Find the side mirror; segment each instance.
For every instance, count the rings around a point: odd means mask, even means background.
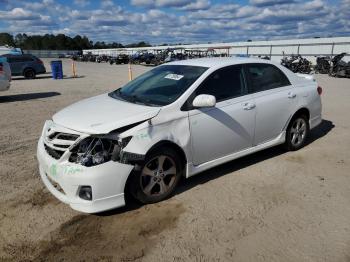
[[[197,108],[214,107],[216,104],[216,98],[212,95],[202,94],[197,96],[196,96],[192,103],[193,107]]]

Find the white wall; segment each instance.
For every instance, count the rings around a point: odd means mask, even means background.
[[[247,48],[248,50],[248,54],[253,55],[270,55],[271,51],[271,59],[275,61],[280,61],[284,51],[285,55],[299,54],[315,63],[316,58],[315,57],[319,55],[335,55],[344,52],[350,54],[350,37],[334,37],[332,38],[323,38],[303,39],[281,40],[262,41],[250,42],[217,43],[207,44],[180,45],[176,46],[156,46],[144,48],[102,49],[83,50],[84,54],[91,52],[97,55],[102,55],[100,54],[115,56],[121,53],[126,53],[131,54],[141,50],[161,50],[169,48],[177,48],[194,49],[207,50],[208,48],[223,47],[228,47],[230,55],[247,54]],[[216,53],[223,53],[227,52],[226,49],[216,49]]]

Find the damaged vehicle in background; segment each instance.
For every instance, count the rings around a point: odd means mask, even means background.
[[[342,53],[335,56],[331,59],[331,64],[330,68],[329,73],[330,76],[339,77],[346,77],[350,78],[350,62],[348,61],[344,61],[344,59],[347,54],[348,53]]]
[[[321,123],[321,89],[311,76],[297,75],[282,66],[266,60],[246,58],[205,58],[172,62],[158,67],[145,73],[116,91],[80,101],[56,113],[51,120],[46,121],[38,144],[37,155],[41,177],[48,190],[60,200],[81,212],[93,213],[115,208],[125,205],[124,194],[129,191],[141,203],[152,203],[164,200],[173,194],[181,177],[190,177],[215,166],[269,147],[284,144],[287,150],[298,150],[305,145],[310,129]]]

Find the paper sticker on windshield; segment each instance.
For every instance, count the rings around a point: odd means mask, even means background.
[[[173,74],[169,74],[164,77],[164,78],[178,81],[179,80],[183,78],[185,76],[183,75]]]

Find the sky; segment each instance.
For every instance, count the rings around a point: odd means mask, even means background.
[[[72,36],[79,34],[88,36],[93,41],[117,42],[125,44],[146,41],[152,44],[173,43],[187,43],[230,42],[252,40],[289,39],[298,38],[340,36],[350,36],[350,0],[241,0],[237,1],[219,0],[93,0],[0,0],[0,32],[35,34],[55,34],[62,33]]]

